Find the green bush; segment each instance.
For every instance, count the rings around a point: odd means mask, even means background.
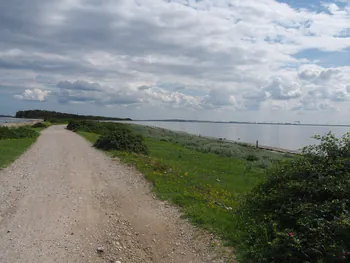
[[[91,121],[74,121],[70,121],[67,127],[67,130],[88,132],[97,134],[102,135],[95,144],[95,147],[105,150],[117,150],[133,152],[138,153],[147,154],[148,152],[147,146],[144,144],[142,136],[134,133],[129,129],[127,125],[120,123],[103,122]]]
[[[81,131],[94,133],[102,135],[107,135],[114,131],[128,129],[126,124],[119,123],[103,122],[93,121],[89,121],[81,120],[83,121],[76,120],[72,120],[68,122],[67,128],[68,130],[77,131]]]
[[[35,128],[46,128],[50,125],[46,122],[39,122],[34,124],[30,127]]]
[[[118,150],[138,153],[147,154],[148,154],[147,146],[144,144],[143,139],[141,135],[136,135],[130,131],[126,129],[125,130],[115,131],[108,135],[103,136],[99,138],[95,144],[95,147],[105,150]]]
[[[0,140],[9,139],[29,138],[34,138],[38,136],[39,134],[35,131],[31,129],[23,127],[16,128],[0,127]]]
[[[249,194],[242,202],[238,209],[234,219],[237,223],[237,251],[241,262],[282,263],[315,262],[319,263],[350,262],[350,142],[350,135],[345,135],[342,139],[338,139],[331,134],[322,137],[318,136],[320,144],[304,148],[302,156],[288,161],[273,169],[268,177]]]
[[[252,162],[260,160],[259,159],[256,155],[252,154],[250,154],[245,157],[246,160]]]
[[[47,122],[54,124],[65,124],[70,122],[71,120],[71,119],[55,118],[45,118],[44,121]]]
[[[68,130],[75,131],[81,126],[81,123],[82,121],[71,120],[68,124],[67,127]]]

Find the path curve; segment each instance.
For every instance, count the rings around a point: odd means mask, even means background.
[[[55,262],[154,262],[158,263],[173,262],[223,262],[221,251],[210,249],[211,237],[203,231],[197,230],[180,218],[179,212],[166,203],[155,199],[150,192],[149,185],[135,169],[122,164],[94,148],[80,136],[67,130],[62,126],[52,126],[44,131],[32,147],[10,166],[0,172],[0,263]],[[99,253],[95,250],[102,245],[105,252]]]

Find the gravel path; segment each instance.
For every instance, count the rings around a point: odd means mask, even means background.
[[[96,150],[86,141],[75,133],[65,130],[64,126],[53,126],[43,131],[37,142],[13,164],[0,172],[0,263],[31,262],[129,262],[193,262],[231,262],[226,257],[226,251],[219,246],[210,246],[215,240],[208,234],[195,228],[180,218],[180,213],[173,207],[153,197],[148,183],[134,168],[126,166]],[[96,251],[100,247],[103,252]]]

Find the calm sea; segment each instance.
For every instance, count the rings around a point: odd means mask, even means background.
[[[258,140],[260,145],[269,146],[292,150],[297,150],[308,145],[317,143],[317,141],[311,138],[314,135],[324,135],[330,131],[336,135],[341,136],[350,131],[350,127],[326,126],[311,126],[289,125],[276,125],[254,124],[233,124],[211,123],[199,123],[177,122],[164,122],[138,121],[132,123],[164,128],[176,131],[181,131],[193,134],[221,138],[225,138],[228,140],[238,141],[255,144],[256,140]]]
[[[3,123],[9,123],[18,122],[16,123],[21,122],[27,122],[31,120],[29,119],[22,119],[14,118],[0,117],[0,124]]]

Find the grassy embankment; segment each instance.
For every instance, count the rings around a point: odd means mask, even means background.
[[[142,135],[149,150],[149,155],[136,154],[131,152],[115,151],[108,152],[113,156],[118,157],[124,162],[133,165],[144,174],[147,179],[152,182],[154,191],[160,199],[167,200],[181,207],[185,217],[190,219],[194,223],[220,235],[229,246],[233,244],[235,232],[234,215],[235,208],[238,204],[240,197],[251,190],[253,186],[262,181],[268,168],[274,162],[289,157],[282,154],[259,150],[247,145],[234,143],[221,140],[211,139],[161,129],[135,125],[127,125],[135,132]],[[77,132],[91,142],[95,143],[100,135],[78,129]]]
[[[15,160],[31,146],[36,140],[39,135],[40,131],[49,126],[51,124],[46,122],[41,124],[36,124],[32,126],[23,126],[18,128],[14,128],[0,127],[0,169],[6,167]]]

